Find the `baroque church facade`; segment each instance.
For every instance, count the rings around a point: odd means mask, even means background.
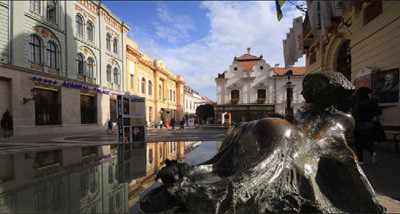
[[[301,95],[302,85],[302,80],[304,76],[305,67],[295,67],[285,68],[276,66],[272,67],[262,56],[255,56],[250,53],[250,48],[248,48],[246,53],[238,57],[234,57],[233,61],[226,71],[219,74],[215,80],[217,85],[217,105],[216,109],[217,117],[222,124],[228,120],[234,122],[241,122],[261,118],[270,115],[278,114],[285,115],[287,85],[290,80],[293,91],[292,104],[295,112],[302,105],[304,101]],[[290,72],[290,77],[287,76]]]

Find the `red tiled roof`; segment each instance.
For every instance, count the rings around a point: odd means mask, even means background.
[[[288,68],[280,67],[274,67],[272,68],[274,73],[275,73],[275,75],[281,76],[286,75],[286,73],[290,70],[294,71],[293,72],[293,75],[305,75],[305,69],[306,71],[305,67],[292,67]]]
[[[252,67],[260,60],[263,58],[259,57],[249,54],[244,54],[234,59],[235,61],[239,62],[240,66],[242,67],[244,71],[251,71]]]

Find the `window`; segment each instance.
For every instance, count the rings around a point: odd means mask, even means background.
[[[36,13],[40,15],[41,13],[41,0],[31,0],[31,8],[32,12]]]
[[[111,71],[112,67],[111,69],[111,65],[107,65],[106,71],[106,75],[107,81],[111,83],[111,78],[112,80],[111,75],[112,77]]]
[[[88,21],[87,24],[86,28],[87,30],[87,39],[92,42],[94,41],[94,26],[92,22],[90,21]]]
[[[134,84],[134,75],[132,74],[130,74],[130,86],[133,90]]]
[[[57,91],[47,90],[35,88],[35,93],[34,91],[35,97],[35,119],[36,125],[50,125],[61,124],[61,110],[59,102],[59,95]]]
[[[55,69],[59,68],[57,66],[57,46],[53,41],[49,41],[47,45],[46,54],[47,52],[47,66],[50,68]]]
[[[80,97],[81,118],[81,123],[84,124],[96,123],[97,121],[97,114],[96,101],[95,96],[81,94]]]
[[[144,94],[145,94],[146,82],[145,78],[142,78],[141,81],[141,93]]]
[[[176,99],[176,95],[174,90],[173,92],[173,100],[175,103]]]
[[[113,43],[113,51],[114,53],[118,53],[118,39],[116,38],[114,38]]]
[[[113,183],[114,179],[113,165],[111,163],[108,168],[108,183],[111,184]]]
[[[152,93],[152,89],[153,85],[152,87],[152,82],[150,79],[148,82],[148,95],[150,95],[151,97]]]
[[[110,117],[111,121],[116,122],[117,120],[117,101],[114,99],[110,99]]]
[[[148,109],[149,113],[149,122],[152,122],[153,121],[152,114],[152,108],[150,105]]]
[[[257,92],[257,102],[258,104],[262,104],[265,103],[266,97],[266,90],[264,89],[258,89]]]
[[[159,99],[161,100],[163,96],[162,90],[162,86],[160,83],[159,88]]]
[[[109,33],[107,33],[106,38],[106,44],[107,50],[111,51],[111,34]]]
[[[336,65],[336,71],[343,74],[348,80],[351,80],[351,53],[350,40],[345,40],[341,45],[339,49],[337,54]]]
[[[76,14],[76,24],[77,36],[81,38],[83,38],[84,27],[84,23],[83,18],[79,13],[77,16]]]
[[[239,90],[232,90],[231,93],[231,103],[233,104],[237,104],[239,101],[240,95]]]
[[[76,61],[77,65],[77,70],[79,75],[84,75],[84,58],[83,54],[79,53],[78,52]]]
[[[87,61],[87,74],[89,78],[94,78],[94,59],[91,57],[89,57]]]
[[[150,148],[148,154],[149,164],[152,164],[153,162],[153,152],[152,148]]]
[[[42,60],[41,58],[42,52],[41,54],[42,40],[36,35],[31,35],[31,39],[29,44],[30,44],[31,55],[31,59],[30,59],[32,64],[42,64]]]
[[[172,90],[170,88],[169,93],[169,98],[171,102],[172,100]]]
[[[372,0],[368,1],[368,2],[366,7],[365,7],[363,15],[364,25],[368,24],[368,23],[374,19],[379,15],[381,14],[383,9],[382,8],[382,0]]]
[[[119,73],[118,68],[114,68],[114,73],[113,71],[114,77],[114,83],[118,85],[119,85]]]
[[[50,23],[56,24],[56,15],[57,1],[55,0],[49,0],[51,1],[47,1],[46,15],[47,21],[52,22]]]

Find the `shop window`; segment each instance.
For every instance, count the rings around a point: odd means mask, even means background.
[[[87,24],[87,39],[92,42],[94,41],[94,26],[92,22],[90,21],[88,21]]]
[[[365,7],[363,15],[364,25],[368,24],[371,21],[381,14],[383,9],[382,8],[382,0],[371,0],[367,2],[367,6]]]
[[[57,5],[57,1],[55,0],[49,0],[51,1],[47,1],[46,15],[47,21],[51,23],[56,24],[56,18],[57,12],[56,14]]]
[[[148,82],[148,95],[150,95],[151,97],[152,93],[152,89],[153,85],[152,87],[152,82],[150,79]]]
[[[46,53],[47,55],[47,66],[52,69],[58,69],[58,48],[54,41],[49,41],[47,45]]]
[[[36,125],[50,125],[61,124],[61,109],[59,101],[59,95],[57,91],[40,89],[35,88],[34,90],[35,98],[35,119]]]
[[[145,94],[146,82],[145,78],[142,78],[141,81],[141,93],[144,94]]]
[[[258,89],[257,92],[257,103],[260,104],[264,104],[266,99],[266,90],[264,89]]]
[[[41,65],[42,63],[42,41],[40,37],[36,35],[31,35],[30,40],[30,44],[29,42],[30,48],[30,52],[31,50],[30,57],[30,62],[33,64]]]
[[[77,35],[79,38],[83,38],[84,34],[84,22],[83,17],[79,14],[77,14],[75,18],[76,24]]]
[[[81,94],[80,97],[81,117],[81,123],[84,124],[96,123],[97,121],[97,113],[96,98],[95,96],[85,95]]]
[[[112,76],[111,78],[112,75],[111,70],[112,69],[111,65],[107,65],[106,72],[106,74],[107,82],[111,83]]]
[[[239,90],[232,90],[231,93],[231,103],[234,104],[238,104],[239,102],[240,94]]]

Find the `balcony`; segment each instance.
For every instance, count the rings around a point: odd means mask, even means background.
[[[266,99],[264,98],[258,98],[256,102],[258,104],[265,104]]]
[[[231,104],[238,104],[239,103],[239,99],[238,98],[236,99],[231,99]]]

